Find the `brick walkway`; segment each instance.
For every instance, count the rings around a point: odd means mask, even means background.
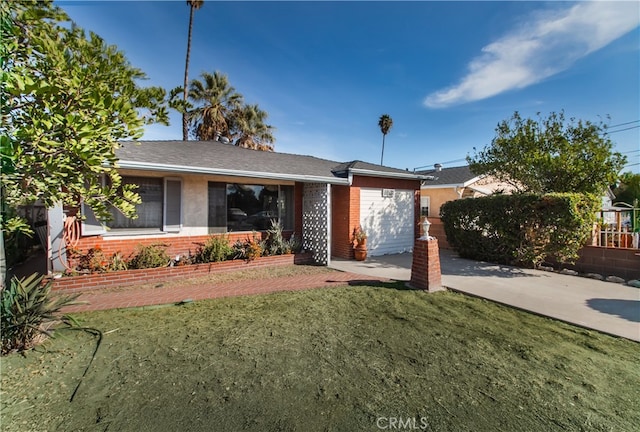
[[[94,290],[83,292],[77,300],[89,303],[65,307],[62,312],[77,312],[136,307],[177,303],[189,299],[194,301],[198,300],[286,291],[296,291],[316,288],[342,286],[362,282],[372,283],[389,281],[378,277],[337,271],[327,273],[258,280],[253,279],[222,283],[185,284],[181,285],[175,280],[169,282],[170,286],[166,287],[160,286],[153,288],[146,287],[142,288],[132,287],[113,289]]]

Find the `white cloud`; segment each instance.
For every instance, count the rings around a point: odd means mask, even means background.
[[[640,25],[639,7],[637,2],[602,2],[580,2],[567,9],[539,12],[520,28],[489,44],[482,49],[482,54],[469,63],[467,75],[457,84],[428,95],[424,102],[427,107],[440,108],[488,98],[510,90],[524,88],[569,68],[575,61],[605,46]]]

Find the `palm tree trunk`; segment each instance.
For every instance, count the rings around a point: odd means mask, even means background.
[[[383,134],[382,152],[381,157],[381,161],[380,165],[383,165],[384,150],[385,142],[385,136],[387,135]]]
[[[185,69],[184,77],[183,98],[186,104],[188,94],[188,71],[190,58],[190,54],[192,34],[192,28],[194,11],[194,7],[192,4],[190,7],[190,15],[188,33],[188,42],[187,47]],[[187,113],[183,111],[182,115],[182,119],[183,141],[188,141],[188,124]]]

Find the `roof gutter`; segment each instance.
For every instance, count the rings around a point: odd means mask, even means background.
[[[350,180],[346,179],[307,175],[290,175],[275,173],[248,171],[243,171],[219,168],[214,168],[190,166],[163,164],[120,160],[117,163],[117,168],[143,170],[150,171],[155,170],[175,173],[198,174],[221,175],[225,176],[275,180],[282,180],[295,181],[307,183],[324,183],[344,185],[348,185]]]
[[[480,175],[482,176],[477,176],[473,178],[462,183],[437,184],[430,184],[427,182],[423,182],[422,188],[429,189],[444,188],[448,188],[452,187],[454,188],[458,187],[462,188],[467,187],[472,184],[485,177],[484,175]],[[433,180],[435,179],[426,179],[429,180]],[[435,180],[438,179],[436,176]]]
[[[349,176],[358,175],[371,177],[390,178],[398,178],[412,180],[422,180],[432,176],[427,176],[419,175],[409,172],[405,173],[401,172],[386,172],[354,168],[349,168]]]

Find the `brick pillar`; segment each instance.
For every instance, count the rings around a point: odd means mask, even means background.
[[[431,292],[442,290],[440,262],[439,256],[438,239],[432,238],[427,240],[419,239],[415,241],[413,252],[413,258],[410,285],[414,288],[424,290]]]

